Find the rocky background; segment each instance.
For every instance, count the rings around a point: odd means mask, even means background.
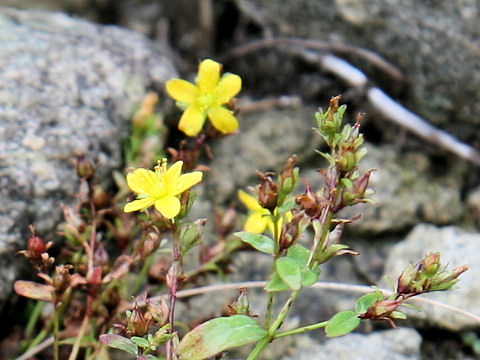
[[[369,80],[412,111],[471,146],[480,149],[480,61],[480,4],[475,0],[432,1],[356,0],[295,0],[283,1],[261,0],[53,0],[0,0],[0,301],[5,319],[16,321],[11,315],[17,300],[12,294],[12,283],[24,270],[14,254],[28,239],[28,224],[35,223],[39,233],[54,240],[57,226],[61,218],[61,204],[72,202],[77,185],[71,158],[81,151],[94,160],[107,187],[113,170],[122,170],[122,139],[128,135],[130,116],[148,90],[158,91],[163,99],[165,81],[180,74],[192,79],[199,59],[209,57],[223,62],[226,69],[241,76],[245,84],[239,100],[249,111],[240,114],[241,135],[221,139],[212,149],[215,155],[202,199],[215,198],[215,204],[200,200],[198,212],[227,205],[236,198],[236,189],[257,183],[255,170],[280,170],[288,155],[297,153],[303,176],[315,182],[320,180],[315,171],[322,163],[313,150],[321,144],[312,130],[315,108],[327,105],[331,95],[343,94],[350,116],[362,111],[367,113],[364,129],[370,151],[362,166],[378,169],[372,180],[377,205],[363,207],[364,219],[351,227],[343,240],[363,254],[355,259],[335,259],[324,271],[321,280],[387,286],[381,279],[387,273],[394,279],[402,267],[430,251],[439,251],[450,265],[468,264],[471,268],[462,278],[458,290],[431,297],[479,315],[480,253],[478,167],[444,151],[381,117],[368,103],[362,89],[349,88],[344,82],[308,59],[300,46],[238,48],[252,41],[282,37],[312,40],[322,44],[322,53],[333,53],[367,73]],[[413,311],[402,329],[374,331],[368,324],[358,333],[324,343],[321,331],[280,341],[266,357],[292,359],[476,359],[467,337],[480,327],[465,317],[432,307],[423,307],[421,313]],[[310,323],[352,306],[357,295],[308,291],[298,304],[292,323]],[[268,259],[242,254],[234,262],[245,280],[262,280],[269,268]],[[195,300],[188,304],[193,313],[213,314],[232,297],[228,294]],[[398,69],[401,76],[381,69],[357,51],[358,47],[373,52]],[[172,128],[169,141],[175,141],[175,122],[179,114],[165,98],[159,108]],[[279,106],[258,106],[257,101],[266,99]],[[265,299],[258,298],[256,313],[262,313]],[[346,345],[357,352],[342,352]],[[2,329],[2,336],[8,336],[8,329]]]

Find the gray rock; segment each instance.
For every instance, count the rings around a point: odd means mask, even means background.
[[[415,227],[405,240],[398,244],[392,249],[386,262],[385,274],[395,281],[409,262],[417,263],[425,254],[432,252],[441,252],[441,262],[451,268],[465,264],[469,266],[469,270],[460,276],[460,281],[453,290],[427,294],[422,296],[478,315],[478,300],[480,296],[480,289],[478,285],[480,281],[480,264],[477,257],[480,252],[480,234],[467,232],[457,227],[449,227],[439,228],[431,225],[421,224]],[[421,312],[406,310],[408,316],[419,320],[424,324],[438,326],[449,330],[456,331],[471,327],[479,327],[478,321],[444,308],[424,304],[415,303],[421,308]]]
[[[35,223],[39,234],[48,239],[55,235],[55,227],[61,218],[60,204],[72,202],[77,186],[75,170],[71,160],[75,153],[83,152],[97,164],[98,174],[101,179],[107,178],[113,169],[118,169],[122,162],[122,138],[128,134],[130,116],[149,88],[162,89],[165,81],[177,74],[166,54],[168,50],[157,48],[143,36],[121,28],[99,26],[58,13],[37,12],[0,9],[0,237],[0,255],[1,260],[0,303],[9,292],[15,272],[15,263],[9,260],[13,250],[23,245],[28,237],[28,224]]]
[[[378,169],[371,176],[370,186],[376,193],[370,197],[375,200],[377,204],[363,204],[348,208],[344,211],[345,215],[352,216],[359,213],[364,215],[361,220],[349,226],[357,235],[363,233],[376,235],[386,232],[393,232],[404,231],[422,221],[437,224],[452,224],[460,218],[464,210],[460,197],[460,191],[457,186],[428,174],[419,164],[427,161],[424,156],[418,154],[414,157],[400,157],[393,148],[385,146],[377,147],[369,145],[367,154],[360,164],[361,171],[366,171],[370,169]]]
[[[480,46],[478,19],[480,10],[477,0],[461,0],[437,2],[420,2],[413,0],[402,1],[390,0],[338,0],[316,1],[304,0],[282,1],[256,0],[236,0],[237,5],[243,14],[267,34],[311,38],[345,44],[357,45],[376,52],[400,68],[406,77],[409,85],[409,90],[406,94],[405,105],[434,123],[442,126],[459,137],[474,136],[478,139],[478,134],[475,130],[478,125],[480,117],[480,95],[477,84],[480,79],[480,70],[478,66],[478,50]],[[360,60],[350,54],[349,59],[372,75],[374,79],[378,78],[378,71],[372,71]],[[390,83],[385,90],[393,90],[397,84]],[[385,126],[386,132],[390,128],[389,124],[383,125],[379,122],[379,126]]]
[[[421,341],[421,337],[418,332],[413,329],[405,328],[395,329],[375,332],[367,335],[359,334],[350,334],[343,337],[327,340],[325,344],[320,344],[305,336],[300,337],[296,348],[290,356],[281,359],[314,360],[328,360],[332,359],[343,360],[382,360],[386,359],[397,360],[410,360],[421,359],[420,349]]]

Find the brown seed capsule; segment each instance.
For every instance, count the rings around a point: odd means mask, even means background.
[[[278,187],[276,183],[272,180],[268,173],[262,173],[258,172],[262,179],[262,182],[259,188],[259,203],[263,208],[267,209],[272,212],[276,208],[278,199]]]
[[[95,172],[95,167],[91,161],[83,154],[81,154],[76,157],[75,161],[77,173],[78,176],[87,180],[91,179],[94,176]]]
[[[35,227],[34,225],[30,225],[30,230],[32,234],[28,240],[27,246],[27,250],[33,255],[37,255],[38,256],[47,251],[47,247],[43,239],[38,236],[35,231]]]

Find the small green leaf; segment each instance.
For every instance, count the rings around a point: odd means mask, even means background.
[[[288,257],[283,257],[275,260],[275,267],[276,271],[282,280],[288,285],[290,289],[295,290],[299,290],[301,287],[301,270],[296,260]]]
[[[354,187],[354,185],[352,181],[353,180],[351,180],[347,178],[342,178],[341,177],[340,182],[345,188],[350,189]]]
[[[338,313],[329,320],[327,325],[325,329],[327,337],[336,337],[345,335],[353,331],[359,325],[361,321],[353,311],[349,310],[347,311],[343,311]]]
[[[239,237],[242,241],[247,243],[257,250],[269,254],[273,254],[274,250],[274,240],[264,235],[243,231],[234,233],[235,236]]]
[[[278,209],[278,214],[283,215],[290,211],[295,205],[295,200],[292,199],[292,200],[286,202],[279,208]],[[288,179],[286,179],[291,181],[291,178]]]
[[[138,355],[138,349],[137,345],[133,343],[130,339],[114,334],[102,334],[99,339],[102,343],[110,347],[122,350],[133,355]]]
[[[372,305],[378,301],[383,300],[384,298],[383,294],[381,291],[377,290],[377,291],[363,295],[357,300],[355,308],[355,313],[358,315],[364,314]]]
[[[296,260],[300,267],[302,268],[306,267],[307,264],[310,257],[311,251],[305,247],[299,244],[297,244],[290,247],[287,252],[287,256],[292,259]]]
[[[311,286],[316,283],[321,272],[321,270],[320,269],[316,269],[314,270],[302,270],[301,275],[301,285],[305,287],[307,287]]]
[[[186,255],[193,247],[199,243],[200,239],[200,229],[198,224],[194,223],[190,223],[181,223],[179,231],[179,235],[181,250],[182,255]]]
[[[277,273],[278,272],[274,272],[272,277],[270,281],[267,284],[264,289],[269,292],[273,292],[286,291],[291,290],[289,286],[285,283]]]
[[[130,338],[130,340],[138,346],[145,349],[150,347],[150,344],[148,340],[142,337],[139,337],[135,336]]]
[[[261,328],[255,319],[244,315],[235,315],[230,317],[222,317],[213,319],[198,326],[184,336],[177,348],[177,355],[179,360],[202,360],[213,356],[229,348],[237,347],[256,342],[266,337],[268,333],[265,329]]]
[[[404,313],[400,311],[393,311],[391,314],[394,319],[399,319],[403,320],[407,319],[407,315]]]

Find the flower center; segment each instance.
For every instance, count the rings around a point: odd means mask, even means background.
[[[209,93],[203,93],[205,94],[201,94],[197,99],[198,104],[205,110],[211,107],[213,104],[215,100],[215,96]]]

